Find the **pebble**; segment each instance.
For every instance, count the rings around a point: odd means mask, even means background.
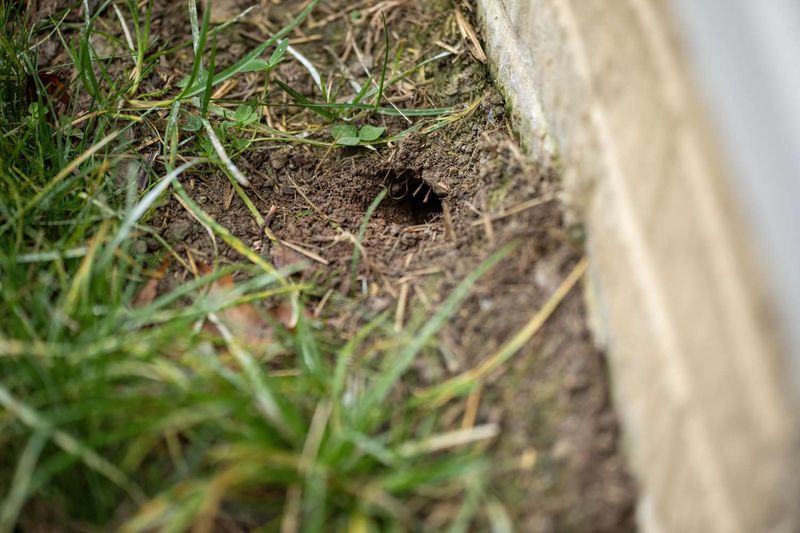
[[[450,191],[450,189],[445,183],[441,182],[436,182],[432,188],[435,194],[440,197],[447,195]]]
[[[167,241],[171,243],[176,243],[184,240],[189,234],[191,230],[191,221],[182,218],[175,221],[167,228],[166,235]]]
[[[148,249],[148,245],[146,241],[141,239],[138,239],[133,242],[131,249],[132,253],[139,255],[143,255],[147,253]]]

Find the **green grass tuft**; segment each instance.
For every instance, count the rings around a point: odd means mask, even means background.
[[[466,530],[480,505],[487,465],[472,445],[494,437],[496,427],[481,427],[453,432],[443,427],[439,411],[414,404],[398,384],[419,353],[424,352],[479,278],[509,250],[494,255],[458,286],[432,318],[416,329],[397,333],[385,316],[365,316],[362,328],[351,339],[338,338],[298,310],[319,296],[317,287],[296,284],[209,216],[188,195],[180,182],[198,165],[215,165],[226,173],[244,201],[243,177],[227,154],[240,151],[242,139],[264,134],[274,143],[305,142],[334,148],[326,126],[341,120],[358,121],[380,113],[455,120],[465,112],[451,109],[401,110],[379,107],[385,89],[415,73],[417,66],[393,76],[387,75],[388,41],[377,88],[359,90],[350,103],[317,103],[276,81],[279,87],[327,122],[316,137],[282,132],[250,119],[265,102],[247,102],[232,116],[227,102],[212,100],[213,87],[244,72],[269,72],[283,59],[288,35],[315,7],[314,0],[289,24],[221,72],[214,72],[214,41],[221,28],[211,28],[207,14],[199,21],[193,0],[187,14],[194,41],[170,50],[155,50],[150,28],[152,2],[103,3],[76,28],[54,18],[34,28],[11,0],[0,0],[0,448],[0,531],[14,531],[26,506],[48,509],[54,525],[118,527],[125,531],[213,529],[225,520],[269,530],[296,524],[305,530],[419,528],[419,511],[430,503],[463,495],[454,528]],[[134,253],[135,240],[156,235],[147,220],[172,194],[214,235],[251,262],[231,268],[217,268],[138,307],[134,304],[151,266],[172,253],[167,246],[152,258]],[[244,302],[284,302],[296,312],[297,323],[290,331],[277,324],[271,346],[250,346],[226,320],[226,311]],[[139,93],[155,62],[190,45],[196,55],[183,85],[153,96]],[[69,101],[58,98],[38,63],[34,44],[48,34],[59,37],[72,60],[53,75],[72,82]],[[159,176],[135,148],[136,129],[163,110],[169,110],[161,132],[163,171]],[[125,24],[122,39],[102,35],[115,49],[102,59],[95,49],[100,16]],[[247,279],[228,291],[214,290],[218,281],[235,270]],[[363,141],[376,144],[401,138],[396,135]],[[408,132],[431,126],[419,121]],[[364,216],[367,222],[381,196]],[[342,305],[358,305],[342,297]]]

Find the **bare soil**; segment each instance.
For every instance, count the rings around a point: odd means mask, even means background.
[[[373,151],[358,147],[332,150],[299,144],[256,143],[234,160],[252,182],[247,192],[277,238],[296,247],[272,245],[224,176],[210,167],[193,174],[184,184],[199,205],[239,238],[279,266],[305,261],[300,276],[338,293],[354,294],[372,310],[394,309],[399,323],[430,310],[487,256],[509,242],[519,241],[519,248],[479,282],[465,306],[440,335],[439,357],[420,360],[415,367],[419,386],[435,383],[471,368],[519,330],[544,303],[583,255],[580,228],[566,227],[557,171],[527,160],[512,132],[504,99],[492,83],[487,67],[475,59],[457,29],[451,2],[381,1],[394,50],[401,45],[421,59],[442,51],[437,41],[456,47],[459,53],[442,59],[389,92],[388,97],[402,107],[437,107],[480,102],[469,116],[431,134],[417,133]],[[498,421],[503,431],[488,451],[493,462],[493,491],[506,504],[519,531],[633,531],[636,490],[620,448],[618,421],[611,403],[604,355],[593,345],[580,289],[571,293],[535,338],[506,365],[489,376],[482,389],[474,422]],[[358,1],[359,20],[347,2],[322,2],[318,12],[292,36],[308,42],[297,47],[316,64],[336,70],[332,55],[342,58],[351,72],[364,71],[352,48],[352,39],[371,70],[381,61],[382,25],[375,22],[379,1]],[[242,256],[220,244],[217,258],[209,234],[172,199],[151,222],[179,252],[208,263],[242,262]],[[220,37],[218,64],[243,55],[264,32],[287,22],[298,2],[264,2],[243,24]],[[184,2],[156,2],[154,32],[165,44],[189,39]],[[349,274],[356,236],[367,207],[385,186],[390,191],[367,225],[355,286]],[[310,304],[327,326],[344,335],[359,324],[358,317],[321,304],[321,299]],[[317,91],[306,71],[295,62],[287,62],[275,75],[306,95]],[[308,112],[292,106],[271,108],[269,121],[280,127],[312,119]],[[143,90],[152,90],[181,77],[187,65],[162,64]],[[394,134],[408,125],[400,117],[375,122]],[[225,98],[244,98],[254,90],[243,80]],[[190,273],[174,269],[166,284],[183,282]],[[453,420],[464,417],[464,401],[452,406]],[[145,240],[145,245],[155,251],[157,242]],[[436,530],[435,512],[428,523]]]

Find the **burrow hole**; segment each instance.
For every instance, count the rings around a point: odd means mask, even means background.
[[[432,222],[444,212],[441,200],[434,190],[412,170],[406,169],[397,171],[392,171],[385,176],[384,182],[388,188],[388,194],[383,203],[385,213],[396,222],[405,225],[418,225]]]

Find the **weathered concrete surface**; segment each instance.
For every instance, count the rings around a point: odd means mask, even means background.
[[[642,485],[639,521],[645,531],[704,532],[799,531],[797,431],[789,380],[791,373],[775,327],[774,310],[735,200],[726,168],[686,70],[665,0],[479,0],[489,53],[511,102],[522,133],[534,157],[551,157],[562,165],[568,196],[587,226],[592,267],[592,294],[598,337],[607,341],[617,404],[622,416],[631,460]]]

